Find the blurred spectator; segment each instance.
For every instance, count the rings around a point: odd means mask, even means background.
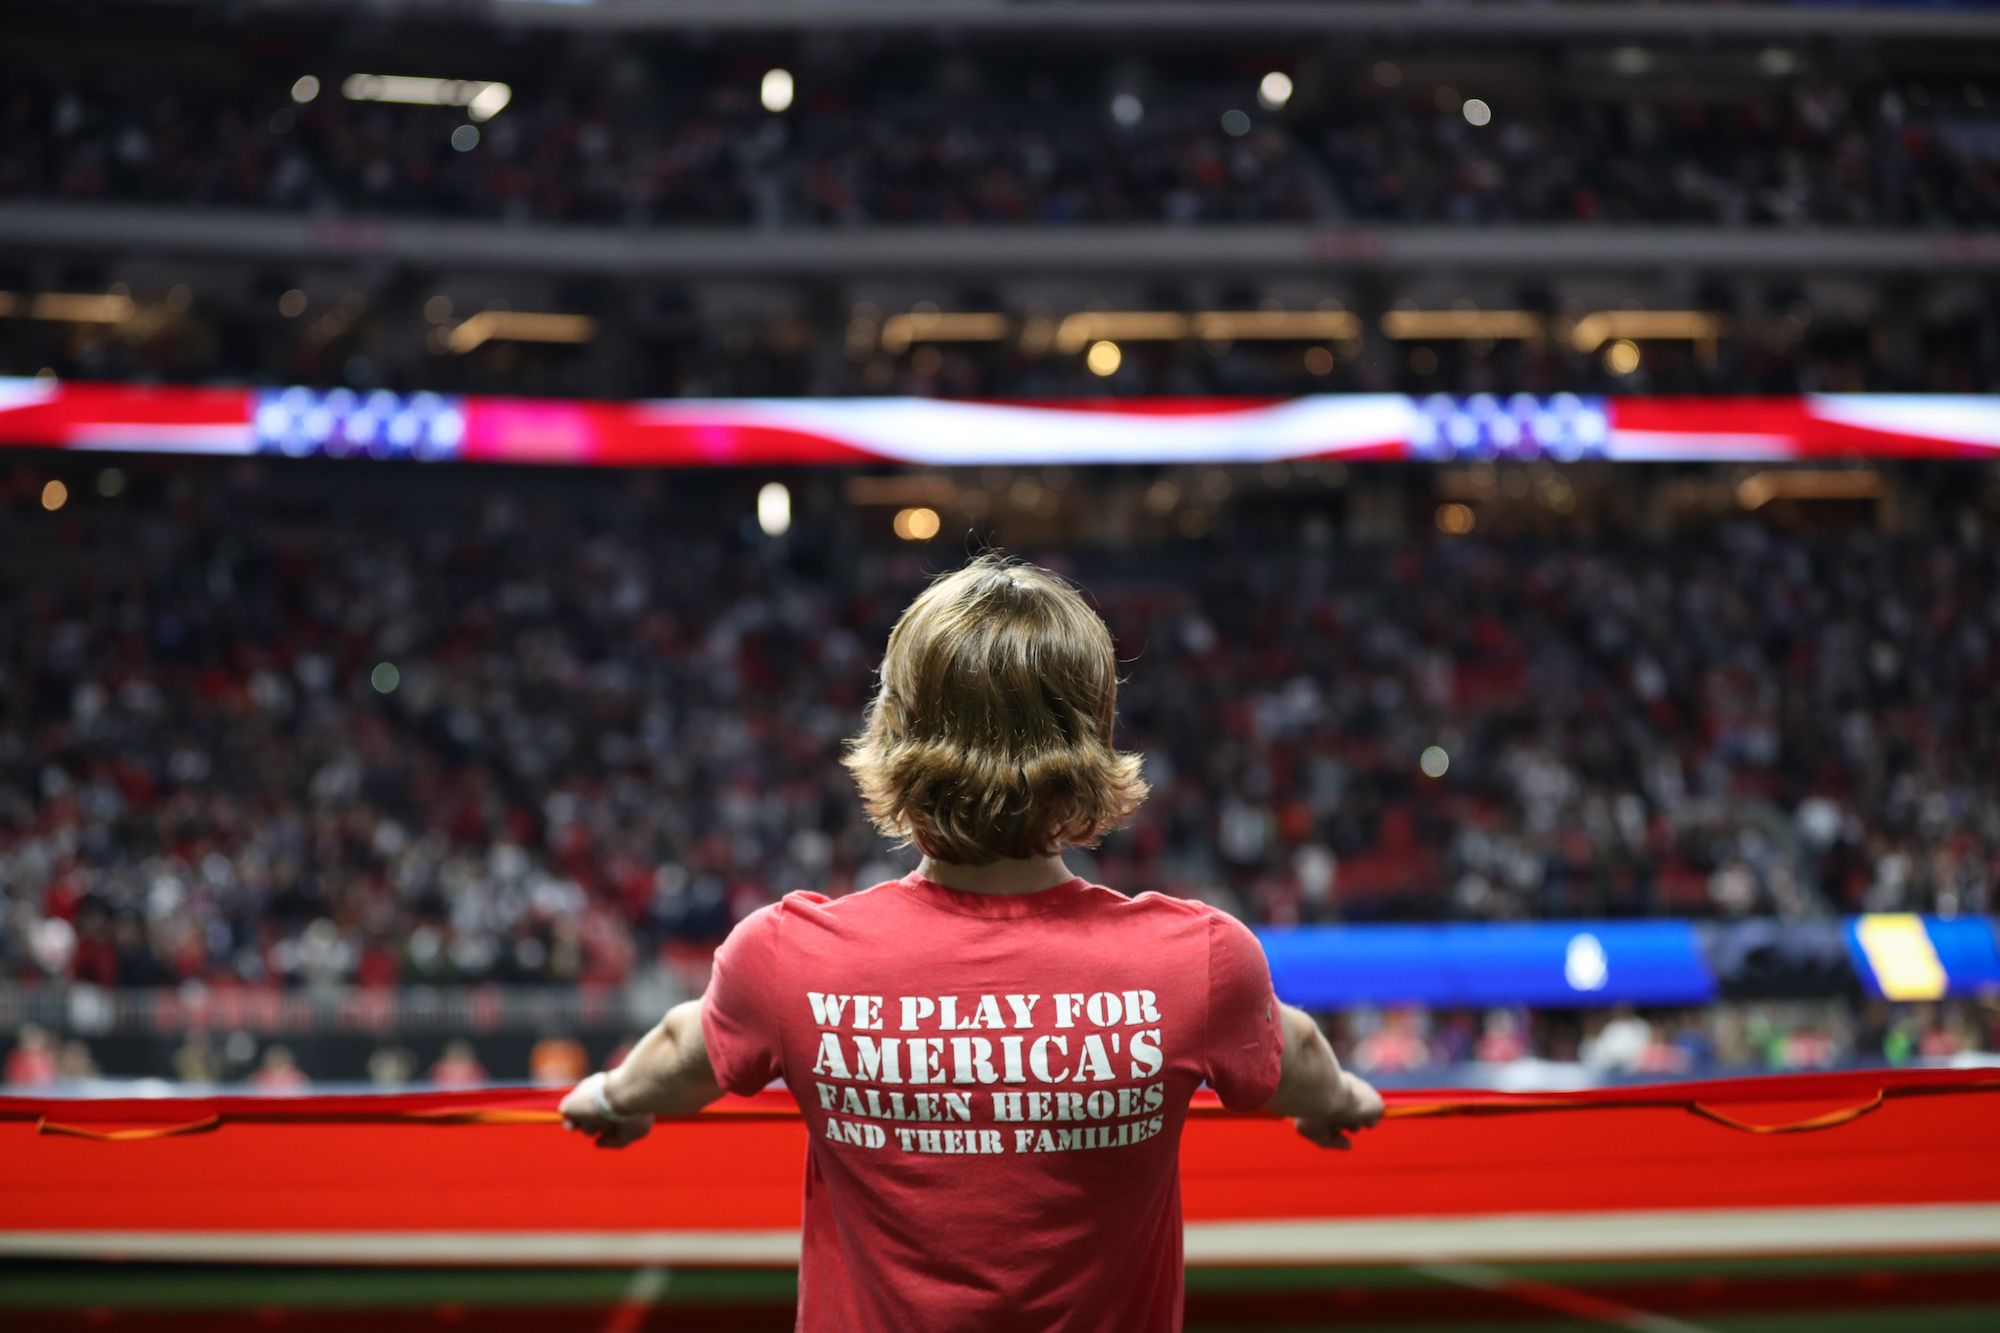
[[[298,1066],[292,1052],[287,1046],[275,1044],[265,1048],[259,1067],[249,1081],[258,1092],[287,1094],[304,1092],[309,1086],[309,1079]]]
[[[1977,1043],[1958,1022],[1941,1014],[1935,1006],[1927,1006],[1920,1014],[1921,1033],[1916,1046],[1917,1054],[1927,1060],[1944,1061],[1967,1050],[1977,1049]]]
[[[1752,1013],[1745,1024],[1746,1032],[1763,1065],[1773,1070],[1788,1071],[1832,1067],[1848,1054],[1852,1039],[1847,1032],[1827,1022],[1817,1013],[1790,1013],[1779,1009]],[[1857,1051],[1860,1056],[1875,1056],[1875,1052]]]
[[[1418,1010],[1397,1007],[1382,1014],[1379,1026],[1355,1044],[1352,1060],[1358,1070],[1369,1073],[1398,1073],[1411,1071],[1431,1063],[1430,1052],[1420,1032],[1421,1019]]]
[[[539,1085],[566,1087],[573,1085],[590,1072],[588,1057],[581,1044],[572,1038],[549,1036],[537,1041],[530,1053],[529,1070],[531,1080]]]
[[[71,1039],[62,1043],[57,1058],[57,1072],[60,1079],[67,1080],[86,1080],[100,1077],[100,1072],[88,1047],[81,1039]]]
[[[476,1057],[469,1042],[459,1039],[447,1041],[440,1057],[431,1067],[428,1081],[441,1088],[457,1089],[479,1087],[487,1081],[487,1073]]]
[[[415,1057],[407,1048],[397,1045],[383,1045],[377,1047],[368,1057],[367,1072],[369,1081],[378,1087],[397,1087],[412,1081],[416,1067]]]
[[[1700,1014],[1683,1015],[1675,1027],[1673,1045],[1678,1057],[1672,1065],[1676,1073],[1713,1067],[1718,1061],[1710,1023]],[[1866,1052],[1857,1041],[1856,1057],[1873,1060],[1879,1053]]]
[[[177,1081],[190,1084],[211,1084],[219,1081],[221,1065],[206,1032],[198,1030],[189,1034],[175,1052],[172,1059],[173,1075]]]
[[[1584,1041],[1579,1053],[1582,1063],[1588,1066],[1634,1073],[1644,1067],[1649,1055],[1655,1049],[1656,1039],[1652,1025],[1628,1008],[1620,1008],[1598,1019],[1594,1030]]]
[[[1687,1072],[1691,1064],[1690,1053],[1675,1039],[1677,1034],[1656,1024],[1651,1027],[1646,1044],[1629,1067],[1630,1072],[1651,1076],[1670,1076]]]
[[[11,1087],[26,1088],[43,1087],[53,1084],[59,1076],[58,1060],[48,1032],[40,1027],[30,1024],[22,1027],[4,1065],[4,1082]]]
[[[1819,1027],[1808,1027],[1773,1034],[1770,1043],[1770,1062],[1774,1068],[1786,1071],[1828,1068],[1836,1064],[1841,1053],[1832,1035]]]
[[[1506,1010],[1495,1010],[1486,1014],[1484,1028],[1476,1048],[1475,1057],[1479,1062],[1495,1064],[1509,1063],[1526,1058],[1529,1053],[1528,1044],[1520,1029],[1520,1023],[1515,1014]]]

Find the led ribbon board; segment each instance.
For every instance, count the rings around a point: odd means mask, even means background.
[[[1930,1001],[1952,996],[2000,994],[2000,954],[1992,921],[1985,918],[1941,918],[1902,914],[1870,914],[1851,919],[1845,928],[1850,957],[1865,989],[1873,996],[1894,1001]]]
[[[1628,398],[1573,395],[1315,395],[1289,399],[1120,399],[1020,402],[955,401],[898,397],[827,399],[706,399],[606,402],[293,387],[225,389],[68,382],[39,378],[0,378],[0,445],[129,451],[622,466],[772,466],[869,462],[920,465],[1255,463],[1341,459],[1772,462],[1816,458],[2000,458],[2000,395],[1825,395],[1779,398]]]
[[[1307,1009],[1336,1009],[1355,1005],[1418,1004],[1445,1007],[1503,1006],[1576,1007],[1625,1003],[1662,1005],[1701,1004],[1717,998],[1718,986],[1691,925],[1683,921],[1266,928],[1259,931],[1280,998]]]

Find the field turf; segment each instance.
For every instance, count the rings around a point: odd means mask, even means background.
[[[1888,1327],[1954,1332],[2000,1329],[2000,1254],[1624,1262],[1205,1269],[1189,1272],[1189,1331],[1335,1329],[1350,1333],[1421,1329],[1445,1333],[1505,1333],[1612,1328],[1664,1333],[1868,1333]],[[243,1333],[264,1330],[322,1333],[512,1332],[790,1329],[796,1275],[788,1271],[695,1269],[540,1269],[273,1267],[10,1261],[0,1265],[0,1327],[12,1333],[77,1330]]]

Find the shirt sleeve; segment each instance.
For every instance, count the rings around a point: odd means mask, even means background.
[[[711,979],[702,1003],[701,1022],[709,1059],[719,1085],[727,1091],[746,1096],[759,1091],[779,1075],[781,1064],[778,1012],[779,932],[783,903],[773,903],[740,921],[714,955]]]
[[[1267,961],[1258,939],[1236,918],[1218,910],[1211,914],[1208,932],[1208,1004],[1201,1047],[1205,1078],[1231,1110],[1254,1110],[1266,1104],[1277,1090],[1283,1061],[1283,1037]]]

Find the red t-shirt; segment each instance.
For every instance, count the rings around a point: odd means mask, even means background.
[[[1032,895],[998,896],[958,892],[914,874],[838,900],[800,892],[745,919],[718,952],[702,1015],[709,1055],[722,1087],[747,1095],[782,1075],[810,1128],[798,1328],[816,1333],[892,1330],[1179,1330],[1183,1317],[1182,1228],[1177,1150],[1190,1094],[1206,1080],[1233,1109],[1261,1107],[1278,1086],[1283,1044],[1267,963],[1254,936],[1236,920],[1205,905],[1149,893],[1132,899],[1078,878]]]

